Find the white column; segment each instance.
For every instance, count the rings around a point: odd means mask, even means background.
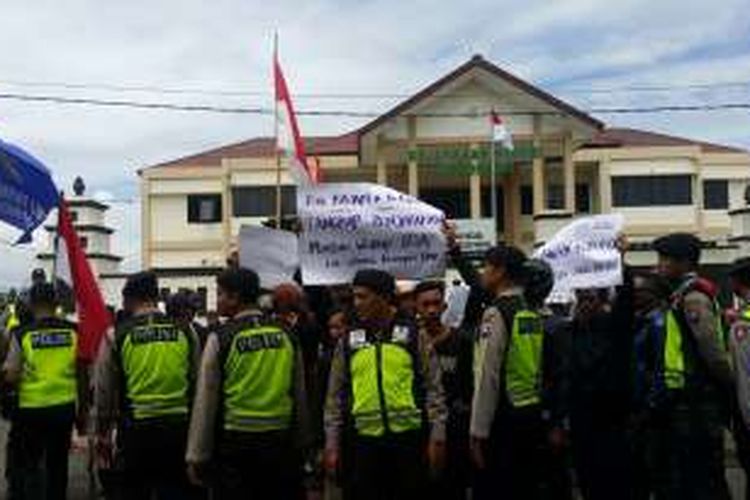
[[[416,197],[419,193],[419,186],[418,163],[416,157],[413,153],[416,152],[417,144],[417,124],[415,116],[408,116],[408,153],[409,157],[408,162],[408,194]]]
[[[544,212],[546,208],[546,191],[544,169],[544,157],[542,149],[542,117],[539,115],[534,115],[533,120],[533,138],[534,156],[532,166],[533,204],[533,209],[534,215],[538,215]]]
[[[612,210],[612,196],[611,175],[610,160],[609,156],[604,156],[600,161],[598,166],[599,202],[599,211],[603,214],[610,213]]]
[[[141,180],[140,190],[141,206],[141,265],[143,269],[148,269],[152,267],[151,256],[152,230],[151,232],[151,193],[150,186],[151,182],[149,178],[144,175]]]
[[[472,219],[478,219],[482,217],[481,210],[481,175],[477,172],[475,172],[470,175],[470,213]]]
[[[563,159],[564,181],[564,207],[565,211],[571,214],[575,214],[576,209],[575,204],[575,189],[576,185],[575,166],[573,156],[573,145],[572,136],[568,133],[563,138]]]
[[[381,185],[387,186],[387,167],[382,135],[378,135],[376,139],[376,182]]]

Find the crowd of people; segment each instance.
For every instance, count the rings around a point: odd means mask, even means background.
[[[574,499],[729,499],[725,472],[725,436],[731,431],[742,466],[750,467],[750,258],[737,260],[728,274],[735,305],[725,310],[718,303],[718,286],[699,274],[701,242],[689,234],[673,234],[656,239],[657,270],[636,270],[624,265],[622,285],[611,289],[577,289],[573,303],[549,303],[555,277],[547,264],[503,243],[487,251],[479,270],[466,259],[452,229],[447,227],[448,254],[469,294],[459,326],[445,322],[447,291],[444,280],[423,280],[412,289],[400,290],[393,275],[378,269],[360,269],[348,285],[324,288],[289,283],[264,291],[257,274],[231,260],[217,278],[217,314],[199,324],[196,303],[188,293],[177,293],[161,308],[157,275],[145,271],[130,276],[122,291],[123,303],[92,367],[76,361],[77,327],[61,315],[56,287],[38,275],[26,296],[8,308],[2,344],[3,415],[10,420],[6,474],[9,499],[65,499],[71,430],[90,437],[93,467],[105,498],[146,499],[324,498],[363,499]],[[617,244],[624,260],[629,246],[623,237]]]

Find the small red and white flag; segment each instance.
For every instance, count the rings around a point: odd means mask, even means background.
[[[78,341],[78,358],[85,363],[90,363],[94,361],[98,352],[100,342],[111,325],[111,316],[107,309],[102,295],[75,228],[65,199],[61,195],[58,211],[58,237],[56,246],[55,267],[55,278],[63,280],[72,289],[76,304],[79,336]]]
[[[514,148],[511,132],[507,128],[501,116],[494,110],[490,112],[490,119],[492,127],[492,139],[494,143],[501,143],[503,147],[509,150],[513,150]]]
[[[286,157],[290,174],[297,184],[304,186],[318,184],[321,180],[321,172],[317,163],[308,161],[306,154],[304,141],[301,136],[290,93],[276,53],[274,55],[274,69],[275,95],[277,111],[277,149]]]

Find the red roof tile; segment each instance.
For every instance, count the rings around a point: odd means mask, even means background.
[[[196,154],[183,157],[167,162],[159,164],[148,168],[188,166],[220,166],[223,158],[267,158],[274,155],[274,139],[270,137],[259,137],[244,141],[219,147]],[[311,137],[305,139],[308,155],[312,156],[325,155],[357,155],[359,150],[358,137],[357,132],[343,135],[327,137]]]
[[[634,147],[652,147],[699,146],[703,152],[716,153],[747,153],[747,151],[739,148],[710,143],[659,133],[627,128],[607,128],[599,133],[583,146],[583,148],[611,148]]]

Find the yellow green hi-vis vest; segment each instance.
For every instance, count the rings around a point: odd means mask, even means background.
[[[224,344],[222,348],[224,423],[224,429],[230,431],[253,433],[287,430],[291,427],[294,405],[295,348],[289,335],[280,327],[266,322],[258,315],[239,319],[227,326],[227,330],[220,333]]]
[[[23,369],[18,389],[19,409],[35,409],[75,403],[77,394],[76,363],[77,334],[75,324],[59,319],[50,319],[33,323],[17,332],[23,360]]]
[[[350,331],[348,341],[348,351],[351,391],[351,410],[356,430],[360,436],[378,437],[388,433],[400,433],[417,430],[422,427],[422,412],[415,396],[415,380],[417,376],[417,359],[416,330],[406,325],[395,325],[389,339],[368,339],[367,331],[360,329]]]
[[[148,419],[179,416],[187,416],[189,409],[190,371],[193,345],[188,335],[163,314],[155,313],[136,318],[122,327],[116,334],[116,338],[125,385],[125,393],[129,411],[136,421]]]
[[[541,371],[543,340],[544,334],[542,321],[538,313],[528,310],[520,310],[514,315],[505,365],[505,376],[506,392],[510,402],[514,408],[519,408],[539,404],[541,400],[540,396],[541,388]]]

